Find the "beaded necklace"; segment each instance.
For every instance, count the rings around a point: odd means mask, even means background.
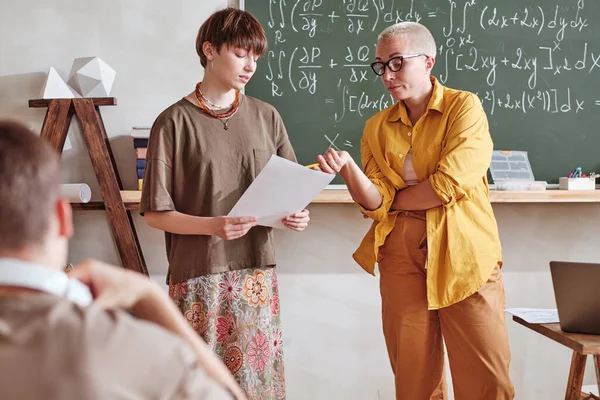
[[[206,103],[208,103],[216,108],[223,108],[213,104],[205,98],[200,89],[202,82],[198,82],[196,86],[195,94],[201,109],[207,114],[212,117],[217,119],[223,123],[223,128],[228,131],[228,122],[231,117],[236,113],[239,107],[239,100],[240,96],[239,91],[235,90],[235,97],[230,110],[224,113],[218,114],[211,110]]]

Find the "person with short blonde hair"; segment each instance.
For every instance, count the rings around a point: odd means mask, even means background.
[[[284,376],[283,348],[273,231],[270,227],[258,226],[255,216],[233,217],[226,216],[272,156],[276,155],[295,162],[296,158],[280,115],[272,106],[240,92],[256,71],[257,59],[266,52],[266,36],[260,24],[250,13],[232,7],[212,14],[200,27],[195,47],[205,74],[191,93],[162,112],[151,129],[140,210],[148,224],[165,232],[169,269],[167,278],[171,297],[194,329],[223,360],[246,393],[253,398],[282,399],[286,396]],[[303,210],[282,220],[283,224],[290,229],[300,231],[305,229],[309,220],[309,211]]]
[[[397,103],[378,113],[367,121],[361,143],[362,171],[347,152],[330,151],[317,157],[322,171],[341,174],[353,198],[365,215],[374,222],[353,257],[367,272],[374,274],[376,263],[380,272],[383,330],[389,357],[395,377],[396,399],[420,400],[448,398],[444,369],[444,343],[447,348],[455,398],[462,400],[490,399],[507,400],[515,396],[509,373],[510,353],[504,313],[505,295],[501,271],[502,257],[497,225],[488,195],[487,170],[490,164],[493,148],[486,115],[478,97],[474,93],[443,87],[431,73],[435,60],[435,43],[427,28],[415,22],[403,22],[385,29],[378,39],[375,61],[370,65]]]

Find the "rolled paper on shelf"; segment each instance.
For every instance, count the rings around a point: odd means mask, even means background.
[[[91,189],[87,184],[83,183],[76,184],[60,184],[60,193],[61,197],[68,199],[72,203],[88,203],[91,199]]]

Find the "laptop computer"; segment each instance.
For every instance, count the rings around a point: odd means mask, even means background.
[[[600,264],[590,263],[566,262],[551,261],[550,267],[555,296],[561,329],[566,332],[590,334],[600,334]]]

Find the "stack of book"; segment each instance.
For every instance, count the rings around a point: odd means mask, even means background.
[[[136,165],[138,188],[141,192],[143,185],[143,181],[146,164],[146,156],[149,136],[150,134],[150,128],[146,127],[133,127],[131,134],[133,138],[133,146],[136,152]]]

